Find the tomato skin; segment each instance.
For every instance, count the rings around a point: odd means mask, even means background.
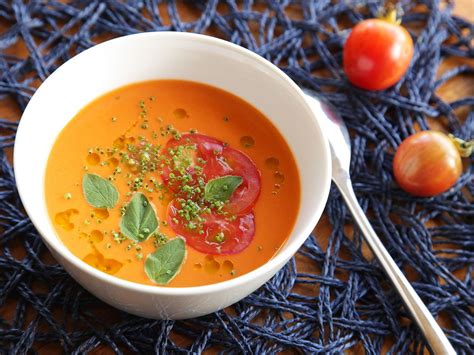
[[[236,149],[226,146],[223,142],[212,137],[196,133],[191,134],[183,134],[180,140],[171,139],[164,149],[175,148],[180,145],[186,145],[186,140],[191,144],[196,144],[197,150],[196,155],[207,162],[202,165],[203,171],[203,178],[206,182],[216,177],[230,175],[241,176],[243,180],[242,184],[235,190],[224,210],[233,214],[241,214],[251,211],[260,194],[261,186],[261,177],[260,172],[254,163],[247,155]],[[164,168],[162,176],[164,182],[174,193],[179,193],[179,185],[170,184],[169,178],[170,168]],[[196,183],[195,171],[191,167],[188,171],[194,179],[188,184],[193,185]]]
[[[183,134],[180,140],[171,139],[166,143],[164,155],[169,156],[168,149],[177,147],[181,145],[186,145],[186,140],[190,140],[188,144],[195,144],[197,148],[196,157],[209,161],[214,158],[214,151],[222,152],[223,147],[222,142],[214,138],[200,134]],[[169,178],[170,173],[173,171],[168,167],[164,167],[162,177],[163,181],[173,192],[178,193],[180,189],[179,184],[171,184]],[[187,172],[192,176],[193,180],[187,184],[191,185],[197,184],[196,173],[192,166]]]
[[[400,187],[407,192],[415,196],[426,197],[434,196],[446,191],[454,185],[462,173],[462,163],[460,155],[456,147],[449,137],[440,132],[434,131],[421,131],[405,139],[397,149],[393,162],[393,169],[395,178]]]
[[[201,215],[206,220],[203,224],[203,234],[188,229],[184,226],[185,220],[178,214],[179,204],[176,200],[172,200],[168,206],[168,223],[175,233],[185,238],[188,245],[198,251],[206,254],[217,255],[227,255],[240,253],[249,246],[255,234],[255,222],[253,212],[236,216],[235,221],[228,221],[225,217],[213,213]],[[224,233],[225,237],[224,242],[217,242],[214,238],[218,232]]]
[[[369,90],[383,90],[393,85],[401,79],[409,67],[414,52],[413,43],[410,35],[407,30],[398,24],[379,19],[369,19],[358,23],[352,30],[344,46],[343,53],[343,67],[346,74],[351,83],[361,88]]]
[[[255,234],[255,218],[252,209],[258,199],[261,188],[261,180],[260,171],[248,156],[216,139],[202,134],[192,133],[182,135],[180,139],[170,139],[165,147],[165,154],[170,162],[162,171],[161,176],[165,185],[175,193],[174,198],[169,204],[167,212],[169,225],[176,234],[185,238],[188,245],[198,251],[203,253],[217,255],[226,255],[239,253],[249,246]],[[186,192],[179,177],[186,175],[186,185],[198,185],[218,177],[232,175],[242,177],[242,183],[237,187],[223,207],[221,211],[201,208],[192,217],[184,212]],[[201,202],[206,206],[209,201]],[[179,165],[184,161],[187,165]]]
[[[223,207],[225,211],[235,214],[241,214],[250,211],[255,204],[260,194],[261,186],[261,176],[259,170],[250,158],[243,153],[233,148],[228,147],[223,149],[220,156],[224,160],[216,159],[214,165],[203,169],[209,179],[220,176],[231,175],[241,176],[244,179],[242,184],[235,190],[230,199],[227,206]]]

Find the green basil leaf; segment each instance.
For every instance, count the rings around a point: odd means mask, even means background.
[[[120,229],[123,235],[132,240],[139,242],[146,240],[159,226],[155,211],[153,207],[144,194],[140,193],[136,193],[132,198],[126,208],[126,210],[120,221]]]
[[[95,174],[86,174],[83,179],[83,191],[86,201],[92,206],[96,208],[113,208],[117,202],[119,196],[118,191],[114,185],[109,181]]]
[[[229,175],[212,179],[208,181],[205,187],[204,198],[209,201],[220,201],[224,202],[229,200],[234,191],[240,186],[243,181],[243,178],[239,176],[233,176]]]
[[[151,280],[160,285],[167,285],[179,272],[186,257],[186,253],[185,242],[183,238],[178,237],[169,241],[153,253],[148,255],[145,262],[145,272],[149,278]]]

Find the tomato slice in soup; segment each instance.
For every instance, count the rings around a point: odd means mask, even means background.
[[[255,234],[255,225],[253,212],[248,213],[236,216],[231,219],[225,217],[214,213],[208,213],[201,216],[203,220],[199,228],[192,230],[187,227],[187,220],[179,214],[179,202],[172,200],[168,207],[168,222],[171,228],[179,235],[183,236],[186,240],[187,244],[196,250],[203,253],[217,255],[226,255],[239,253],[249,246]]]
[[[230,175],[241,176],[243,180],[239,187],[235,190],[223,210],[233,214],[242,214],[251,210],[255,203],[260,193],[261,185],[261,180],[260,173],[253,161],[245,154],[233,148],[227,146],[222,142],[214,138],[205,135],[192,133],[182,135],[180,139],[171,139],[167,144],[165,148],[165,154],[169,156],[170,160],[175,159],[170,167],[164,167],[162,177],[164,182],[174,193],[179,193],[180,184],[170,178],[171,174],[176,175],[180,164],[179,159],[175,158],[177,149],[182,146],[181,160],[186,160],[184,163],[186,173],[192,178],[186,183],[192,185],[197,184],[197,170],[202,171],[201,176],[205,182],[216,177]],[[170,153],[173,152],[174,156]]]

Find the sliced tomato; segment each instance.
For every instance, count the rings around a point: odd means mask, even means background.
[[[204,221],[199,229],[190,230],[187,226],[187,221],[179,215],[179,203],[174,199],[168,206],[168,222],[173,231],[186,239],[187,244],[196,250],[203,253],[217,255],[226,255],[239,253],[249,246],[254,236],[255,232],[255,225],[253,212],[237,216],[231,221],[222,216],[212,213],[201,215]],[[199,230],[203,232],[199,234]]]
[[[260,193],[261,186],[260,173],[254,163],[244,153],[229,147],[227,147],[210,162],[214,164],[203,169],[209,179],[219,176],[232,175],[243,177],[243,182],[233,193],[228,203],[225,207],[225,211],[236,214],[244,213],[252,209]]]
[[[205,182],[216,177],[229,175],[240,176],[243,178],[243,182],[234,192],[224,210],[233,214],[242,214],[251,210],[255,203],[260,193],[261,183],[260,173],[253,161],[245,154],[233,148],[228,147],[222,142],[214,138],[200,134],[183,134],[180,140],[172,139],[167,143],[165,154],[169,156],[169,150],[177,147],[181,145],[187,146],[194,145],[195,149],[194,164],[189,166],[185,171],[193,178],[188,184],[192,185],[197,183],[196,172],[196,164],[202,168],[202,177]],[[179,192],[179,184],[170,182],[170,173],[175,173],[169,168],[165,168],[162,175],[163,181],[175,192]],[[198,158],[202,159],[200,163]]]
[[[196,167],[197,165],[202,167],[207,164],[208,161],[215,158],[215,152],[220,153],[223,148],[222,142],[214,138],[199,134],[185,134],[179,139],[170,139],[165,146],[164,155],[172,162],[173,157],[172,156],[171,151],[181,146],[189,147],[194,146],[195,150],[186,149],[193,162],[190,166],[186,168],[186,171],[193,179],[186,184],[193,185],[197,184]],[[179,181],[172,181],[169,175],[178,173],[174,168],[173,164],[170,166],[164,166],[162,176],[163,181],[173,192],[178,193],[180,190],[180,186]],[[199,163],[197,159],[202,159],[205,163],[203,164]],[[206,180],[206,176],[202,176]]]

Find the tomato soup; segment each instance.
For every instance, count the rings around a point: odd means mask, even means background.
[[[143,284],[178,287],[207,285],[231,279],[249,272],[264,264],[275,255],[290,235],[298,213],[300,198],[300,180],[292,153],[280,133],[264,115],[245,101],[220,89],[198,83],[173,80],[161,80],[132,84],[103,95],[82,109],[60,133],[50,154],[45,177],[45,195],[49,215],[59,238],[77,257],[99,270],[123,279]]]

